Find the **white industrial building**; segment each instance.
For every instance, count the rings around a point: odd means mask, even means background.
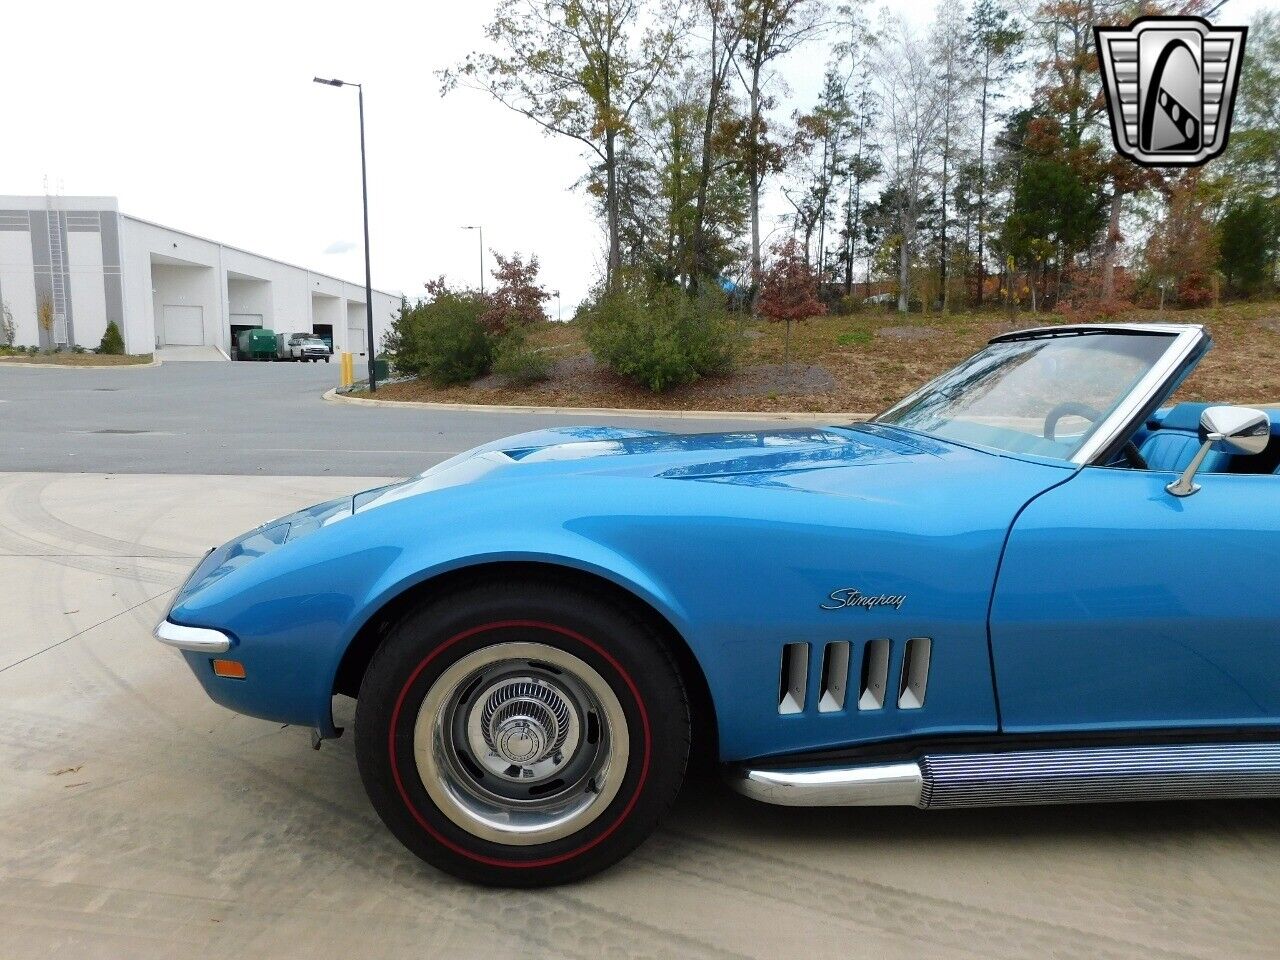
[[[0,196],[0,300],[14,319],[15,345],[98,347],[108,322],[114,319],[124,336],[127,353],[148,353],[169,348],[205,347],[210,356],[231,354],[234,335],[245,327],[264,327],[277,332],[313,332],[331,342],[335,351],[366,352],[365,287],[121,213],[114,197]],[[373,290],[374,334],[379,344],[400,306],[400,295]]]

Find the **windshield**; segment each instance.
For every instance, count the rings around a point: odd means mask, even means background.
[[[1069,460],[1101,423],[1152,368],[1175,339],[1170,334],[1127,332],[1107,333],[1091,332],[995,343],[894,406],[874,421],[1006,451]]]

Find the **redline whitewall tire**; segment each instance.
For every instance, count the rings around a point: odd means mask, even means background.
[[[579,879],[611,866],[642,842],[673,802],[683,780],[690,740],[689,708],[680,677],[659,635],[628,612],[574,587],[549,581],[524,584],[481,584],[411,610],[389,632],[362,681],[355,722],[357,756],[364,785],[379,815],[401,842],[422,859],[461,878],[488,885],[520,887],[545,886]]]

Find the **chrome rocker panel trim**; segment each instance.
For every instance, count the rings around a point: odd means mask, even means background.
[[[232,644],[231,638],[222,632],[213,629],[192,627],[176,624],[166,619],[157,625],[153,633],[156,639],[165,644],[181,650],[205,653],[220,653],[227,652]]]
[[[772,804],[788,806],[823,806],[918,805],[923,789],[923,775],[919,764],[915,762],[871,765],[846,769],[774,770],[747,769],[739,772],[733,783],[734,788],[748,797]]]
[[[1184,799],[1264,798],[1280,796],[1280,743],[1217,743],[1071,748],[979,753],[934,753],[907,762],[824,769],[741,769],[732,779],[733,788],[755,800],[790,806],[839,806],[900,805],[934,808]]]

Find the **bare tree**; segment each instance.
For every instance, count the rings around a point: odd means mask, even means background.
[[[608,243],[607,272],[612,280],[621,264],[618,191],[619,139],[629,130],[633,114],[677,56],[679,39],[688,18],[676,0],[524,0],[500,4],[485,32],[496,51],[472,52],[458,67],[439,73],[445,93],[460,83],[489,93],[496,101],[540,124],[547,132],[579,140],[597,156],[603,169]]]
[[[979,78],[979,130],[976,210],[977,278],[976,305],[981,306],[983,301],[985,278],[985,240],[988,205],[987,138],[988,125],[993,106],[1002,97],[1002,87],[1017,67],[1017,59],[1022,41],[1022,33],[1010,13],[995,0],[978,0],[969,18],[971,48]]]
[[[908,310],[911,266],[914,259],[917,225],[922,197],[931,174],[935,148],[943,122],[944,106],[937,70],[927,47],[902,18],[886,15],[879,61],[883,110],[885,151],[897,202],[896,216],[900,233],[898,274],[899,278],[898,311],[904,313]]]
[[[775,62],[823,29],[827,0],[736,0],[745,28],[744,42],[735,66],[748,98],[744,151],[747,170],[751,237],[751,279],[753,288],[758,295],[761,272],[760,197],[765,177],[780,166],[781,153],[777,146],[769,142],[765,113],[771,102],[766,90],[772,80]]]
[[[957,156],[964,151],[965,132],[969,118],[969,97],[976,79],[966,48],[966,29],[960,7],[943,4],[938,9],[938,17],[930,37],[931,55],[936,67],[941,110],[939,151],[941,164],[940,181],[941,216],[940,221],[939,278],[944,313],[950,309],[949,261],[951,253],[949,239],[951,181],[957,164]]]

